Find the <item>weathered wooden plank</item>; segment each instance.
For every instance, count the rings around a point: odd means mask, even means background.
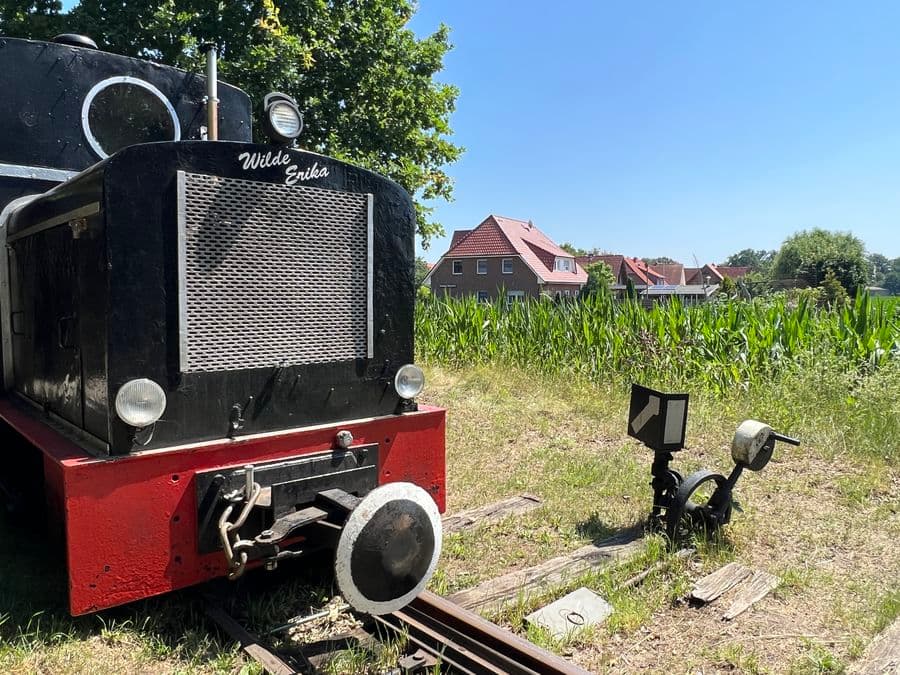
[[[263,668],[268,673],[272,675],[295,675],[298,671],[260,643],[256,637],[249,632],[228,614],[224,610],[217,602],[208,600],[205,607],[206,614],[214,621],[231,637],[240,644],[241,648]],[[308,663],[301,653],[299,657]]]
[[[750,579],[741,586],[731,605],[723,615],[723,619],[730,621],[741,614],[767,595],[779,585],[780,579],[776,576],[764,571],[756,570]]]
[[[512,572],[497,578],[489,580],[469,589],[452,594],[448,599],[466,609],[495,611],[506,603],[515,600],[521,596],[528,597],[564,583],[580,575],[623,559],[639,550],[642,542],[637,533],[631,531],[626,534],[609,539],[594,545],[584,546],[568,554],[548,560],[536,566]]]
[[[697,581],[691,593],[691,597],[700,602],[707,603],[714,600],[751,575],[753,570],[736,562],[731,562]]]
[[[442,526],[444,534],[452,533],[478,525],[498,521],[508,516],[524,513],[540,506],[542,501],[539,497],[529,494],[522,494],[511,497],[480,507],[445,516],[442,520]]]
[[[856,675],[882,675],[887,674],[900,675],[900,619],[897,620],[872,641],[860,660],[851,668],[850,672]]]

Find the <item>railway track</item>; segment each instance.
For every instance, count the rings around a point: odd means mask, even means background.
[[[419,651],[401,660],[400,667],[408,672],[440,666],[442,671],[456,673],[528,675],[585,675],[586,671],[465,609],[433,593],[425,591],[404,609],[375,619],[380,626],[408,636],[409,643],[417,647]]]
[[[373,618],[372,633],[382,642],[392,636],[404,636],[413,652],[400,659],[396,673],[434,672],[471,674],[548,675],[586,675],[586,671],[461,607],[427,590],[401,611]],[[272,675],[286,675],[318,672],[312,662],[301,655],[285,658],[268,648],[225,613],[219,604],[209,603],[206,612],[223,630],[240,643],[245,652]]]

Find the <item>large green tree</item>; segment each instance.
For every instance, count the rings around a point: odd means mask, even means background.
[[[771,269],[775,257],[777,252],[774,250],[757,250],[748,248],[740,251],[728,257],[722,265],[730,267],[749,267],[752,272],[768,273]]]
[[[888,258],[881,254],[875,253],[871,253],[867,256],[868,270],[869,278],[873,285],[879,286],[883,284],[885,276],[888,272],[892,271],[892,262]]]
[[[816,228],[799,232],[786,239],[773,262],[773,276],[778,279],[799,279],[814,287],[820,286],[826,277],[828,270],[832,271],[834,276],[849,293],[854,294],[859,286],[864,286],[867,279],[865,249],[861,240],[848,232],[833,232]]]
[[[306,127],[300,140],[301,146],[371,168],[397,181],[417,198],[418,230],[424,245],[444,230],[432,219],[429,201],[452,198],[453,183],[444,168],[459,157],[463,149],[451,142],[450,118],[459,90],[435,80],[450,47],[448,27],[441,25],[435,33],[419,40],[407,26],[416,6],[412,0],[244,0],[238,3],[204,0],[163,0],[152,4],[119,0],[80,0],[67,15],[61,13],[61,3],[42,0],[31,2],[0,0],[0,34],[49,40],[56,32],[80,32],[92,36],[104,50],[155,60],[199,72],[203,67],[202,44],[216,43],[220,54],[220,77],[246,90],[258,105],[267,91],[280,90],[295,97],[304,113]]]
[[[900,256],[890,262],[890,269],[884,276],[882,284],[892,295],[900,295]]]

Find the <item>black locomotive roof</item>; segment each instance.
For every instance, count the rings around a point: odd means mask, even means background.
[[[0,171],[0,175],[28,177],[27,169],[50,169],[61,173],[83,170],[124,146],[144,142],[199,139],[206,120],[206,78],[201,75],[139,59],[64,44],[0,37]],[[250,99],[241,89],[219,82],[220,109],[219,138],[223,140],[246,141],[252,140]],[[48,174],[39,170],[31,173],[36,177]]]

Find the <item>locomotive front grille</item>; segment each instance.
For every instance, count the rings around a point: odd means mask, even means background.
[[[202,372],[311,364],[372,357],[372,195],[179,172],[178,177],[178,220],[180,371]]]

